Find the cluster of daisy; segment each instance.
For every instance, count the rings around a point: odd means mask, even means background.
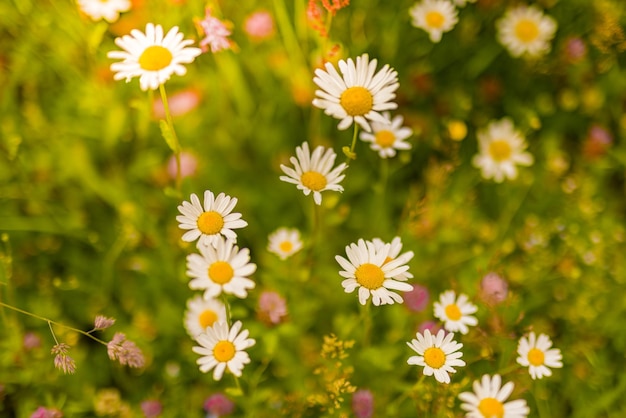
[[[237,235],[234,230],[248,226],[240,213],[232,212],[239,200],[221,193],[216,196],[212,191],[205,190],[202,202],[196,194],[191,194],[190,201],[184,201],[178,208],[180,215],[176,218],[180,228],[186,231],[181,238],[186,242],[195,242],[198,252],[187,255],[187,274],[190,278],[189,287],[194,290],[202,290],[203,294],[189,299],[184,321],[188,334],[200,345],[193,347],[193,351],[202,356],[196,361],[203,374],[213,370],[213,379],[220,380],[227,368],[235,377],[241,376],[244,366],[251,361],[245,350],[255,344],[255,340],[250,338],[248,330],[242,330],[241,320],[231,324],[227,294],[243,299],[247,297],[249,290],[255,288],[255,282],[249,278],[256,270],[256,264],[250,262],[250,254],[247,248],[240,249],[236,244]]]
[[[539,57],[546,54],[550,51],[550,41],[554,37],[557,27],[555,20],[549,16],[545,15],[539,8],[533,5],[529,6],[520,4],[507,10],[504,16],[496,22],[497,38],[500,43],[505,46],[513,57],[525,56],[530,57]],[[431,41],[437,43],[442,39],[443,33],[451,31],[458,22],[458,12],[457,7],[464,7],[467,0],[422,0],[414,5],[409,12],[412,18],[413,26],[422,29],[428,33]]]
[[[469,326],[476,326],[479,320],[471,314],[477,313],[478,307],[470,302],[468,296],[464,294],[457,295],[452,289],[441,293],[438,301],[434,303],[434,316],[443,323],[443,327],[434,336],[429,329],[417,333],[416,338],[406,344],[418,354],[407,359],[407,364],[422,366],[424,375],[429,376],[433,375],[438,382],[451,383],[450,373],[456,373],[455,367],[465,366],[460,350],[464,345],[454,340],[455,331],[464,335],[469,332]],[[482,376],[481,380],[473,382],[473,392],[464,392],[460,394],[461,408],[467,412],[466,416],[484,418],[496,416],[514,416],[525,417],[531,412],[524,399],[505,402],[514,390],[514,382],[509,382],[503,385],[500,374]],[[551,368],[563,367],[560,349],[552,348],[552,342],[548,335],[531,332],[526,336],[519,338],[517,351],[518,355],[517,364],[528,368],[531,379],[539,379],[552,374]],[[490,276],[490,282],[495,281],[494,277]],[[489,296],[495,296],[492,291]]]

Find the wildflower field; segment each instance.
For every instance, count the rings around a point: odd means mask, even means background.
[[[82,417],[327,417],[614,418],[626,416],[626,113],[626,3],[621,0],[210,0],[10,0],[0,2],[0,417],[37,418]]]

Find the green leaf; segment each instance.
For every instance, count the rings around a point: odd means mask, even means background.
[[[164,120],[160,120],[160,127],[162,135],[170,149],[175,153],[180,152],[180,147],[173,130],[168,123]]]

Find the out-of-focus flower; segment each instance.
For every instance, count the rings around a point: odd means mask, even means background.
[[[64,343],[60,343],[53,346],[51,353],[55,355],[54,362],[55,368],[62,370],[66,374],[74,374],[76,370],[76,365],[74,359],[69,356],[68,353],[70,346]]]
[[[412,25],[427,31],[432,42],[436,43],[440,41],[444,32],[452,31],[458,21],[458,15],[455,7],[449,0],[424,0],[414,5],[409,11],[412,18]]]
[[[41,338],[36,333],[32,332],[26,332],[23,337],[23,345],[24,349],[28,351],[41,347],[42,343]]]
[[[102,389],[97,392],[94,401],[94,411],[96,416],[123,417],[130,417],[130,412],[129,407],[122,399],[120,393],[117,389],[110,388],[108,389]]]
[[[285,299],[281,295],[276,292],[270,291],[265,291],[260,294],[258,305],[258,313],[260,318],[272,325],[278,325],[287,315],[287,308]]]
[[[197,170],[198,161],[195,155],[189,152],[184,151],[180,153],[180,172],[181,178],[190,177],[195,175]],[[175,179],[177,174],[177,164],[175,155],[173,155],[168,159],[167,166],[167,171],[170,178]]]
[[[506,402],[504,401],[512,394],[514,387],[513,381],[501,386],[502,381],[500,375],[495,374],[492,378],[488,375],[483,375],[481,381],[473,381],[473,388],[474,392],[464,392],[459,395],[459,399],[463,402],[460,408],[467,412],[465,416],[468,418],[489,417],[525,418],[529,414],[530,410],[523,399]]]
[[[131,30],[131,34],[116,38],[115,43],[124,51],[110,51],[107,56],[114,59],[121,59],[122,61],[111,64],[111,70],[115,72],[114,79],[119,80],[124,79],[128,82],[135,77],[139,77],[140,86],[142,90],[154,90],[167,81],[173,74],[182,75],[186,74],[186,68],[181,64],[189,64],[202,52],[199,48],[187,47],[195,42],[191,40],[183,40],[183,34],[178,31],[178,27],[174,27],[164,36],[162,25],[147,23],[145,34],[136,29]]]
[[[518,355],[517,362],[521,365],[529,368],[529,373],[533,379],[540,379],[544,376],[551,376],[552,372],[549,368],[561,368],[563,367],[561,350],[552,347],[552,341],[547,335],[541,334],[537,337],[534,332],[530,332],[528,338],[524,337],[520,338],[517,351]]]
[[[441,383],[450,383],[450,378],[449,373],[456,373],[455,367],[463,367],[466,363],[461,358],[464,354],[459,351],[464,345],[453,340],[455,333],[450,333],[446,334],[444,330],[440,330],[434,337],[429,330],[425,330],[424,334],[417,333],[416,338],[406,344],[418,354],[417,356],[411,356],[406,362],[411,365],[416,365],[424,367],[423,373],[427,376],[434,375],[435,379]]]
[[[162,412],[163,407],[160,401],[156,400],[147,400],[142,402],[140,406],[142,411],[145,418],[156,418],[160,416]]]
[[[313,197],[316,204],[320,205],[322,201],[321,191],[329,190],[343,192],[343,187],[339,184],[346,175],[340,173],[348,167],[345,163],[341,163],[337,167],[333,168],[336,157],[335,152],[330,148],[325,148],[321,146],[316,147],[312,154],[310,151],[308,143],[304,142],[301,146],[296,148],[296,153],[297,157],[291,157],[290,160],[294,167],[293,169],[281,164],[280,168],[288,176],[280,176],[280,180],[293,184],[307,196],[313,192]]]
[[[213,16],[211,8],[207,7],[205,10],[205,16],[203,20],[196,21],[204,37],[200,42],[200,46],[203,52],[210,51],[214,53],[224,50],[231,49],[234,45],[233,41],[228,38],[233,32],[228,28],[226,23]]]
[[[226,368],[237,377],[241,376],[244,366],[250,362],[249,356],[245,350],[255,344],[255,340],[248,337],[249,333],[247,329],[240,332],[242,325],[241,321],[236,321],[230,329],[227,323],[223,322],[217,323],[210,327],[197,337],[197,342],[201,345],[193,347],[193,351],[202,356],[197,361],[201,372],[206,373],[214,368],[213,375],[214,380],[220,380]]]
[[[197,246],[201,254],[191,254],[187,256],[187,273],[192,279],[189,283],[190,288],[196,290],[204,290],[204,298],[209,299],[217,297],[223,292],[227,294],[232,294],[239,298],[247,298],[247,290],[255,288],[255,282],[248,278],[256,271],[257,265],[250,262],[250,254],[247,248],[240,249],[231,241],[218,237],[215,247],[201,245]]]
[[[108,328],[115,324],[115,318],[107,317],[106,317],[102,315],[97,315],[94,321],[94,329],[97,330],[103,330]]]
[[[412,289],[410,285],[394,278],[406,272],[410,268],[406,264],[409,259],[413,257],[413,252],[407,252],[392,261],[386,262],[391,248],[391,244],[386,244],[378,250],[374,243],[360,239],[357,244],[352,243],[345,248],[348,259],[338,255],[334,258],[344,270],[338,273],[344,278],[342,285],[346,293],[351,293],[358,288],[359,301],[362,305],[366,304],[371,295],[372,303],[376,306],[403,302],[402,296],[390,290],[394,290],[406,292]]]
[[[598,125],[591,126],[591,128],[583,145],[583,154],[590,159],[598,158],[605,154],[613,142],[613,137],[606,129]]]
[[[422,322],[418,327],[418,332],[424,334],[425,331],[428,330],[430,331],[432,335],[436,335],[442,328],[437,322],[430,320],[429,320]]]
[[[421,312],[425,310],[429,302],[430,296],[427,288],[423,286],[417,284],[413,284],[411,290],[403,294],[405,306],[410,310],[416,312]]]
[[[180,228],[188,231],[183,235],[182,240],[188,242],[192,242],[199,238],[202,245],[215,245],[221,235],[232,241],[236,241],[237,235],[232,229],[242,228],[248,226],[247,222],[241,219],[242,215],[239,213],[231,213],[237,203],[237,198],[231,197],[221,193],[215,197],[211,191],[207,190],[204,193],[204,204],[202,204],[196,194],[191,194],[190,198],[191,202],[183,201],[182,205],[178,205],[178,210],[182,215],[176,217]]]
[[[478,132],[479,148],[479,154],[475,155],[472,160],[472,164],[481,170],[482,176],[486,179],[493,179],[496,183],[501,183],[505,178],[513,180],[518,176],[516,165],[529,166],[534,162],[533,156],[529,153],[524,151],[527,145],[524,138],[520,132],[516,130],[512,122],[509,118],[504,118],[499,121],[493,121],[488,125],[486,129]]]
[[[478,308],[468,300],[467,294],[459,294],[458,299],[454,290],[448,290],[440,295],[439,301],[434,303],[434,316],[444,322],[444,327],[447,331],[454,332],[460,332],[463,334],[467,334],[469,330],[468,326],[475,326],[478,322],[476,317],[470,315],[476,312]]]
[[[501,19],[496,22],[497,32],[497,36],[500,43],[505,46],[513,57],[519,57],[525,54],[530,57],[538,57],[547,54],[551,48],[550,42],[554,36],[557,29],[557,24],[555,20],[549,16],[543,14],[541,10],[534,6],[527,6],[521,5],[507,11],[505,15]]]
[[[145,363],[145,359],[141,350],[136,345],[133,341],[127,340],[125,334],[120,332],[116,333],[111,341],[107,343],[107,351],[108,355],[111,360],[117,360],[120,364],[135,368],[139,368],[143,367]]]
[[[209,414],[209,418],[216,418],[224,416],[231,414],[234,410],[234,404],[228,397],[221,393],[215,393],[207,398],[204,403],[204,410]]]
[[[413,258],[413,251],[406,252],[400,255],[401,250],[402,252],[403,245],[400,237],[394,237],[390,243],[389,242],[390,247],[389,252],[385,261],[385,264],[390,262],[394,260],[399,257],[403,259],[407,262]],[[405,281],[414,277],[410,272],[406,271],[406,272],[398,274],[393,277],[394,280]],[[377,252],[378,251],[383,250],[384,246],[387,244],[379,238],[373,238],[372,241]]]
[[[201,296],[195,296],[187,301],[187,309],[185,313],[185,318],[184,325],[189,335],[194,339],[200,334],[205,331],[207,327],[211,327],[217,322],[227,322],[226,310],[225,306],[222,302],[215,298],[205,299]]]
[[[110,23],[112,23],[118,20],[120,13],[129,11],[131,7],[131,0],[77,0],[77,4],[82,12],[89,16],[92,20],[97,21],[104,19]]]
[[[403,117],[398,115],[391,119],[389,112],[384,112],[383,116],[387,121],[383,123],[376,121],[371,122],[372,132],[362,132],[359,139],[370,143],[370,148],[379,153],[380,158],[387,158],[396,156],[396,150],[407,150],[411,148],[411,144],[404,141],[413,134],[412,128],[403,127]]]
[[[451,139],[455,141],[460,141],[464,139],[467,135],[467,125],[463,121],[459,120],[452,120],[447,124],[448,133]]]
[[[577,37],[571,37],[566,41],[564,50],[567,60],[571,62],[577,62],[583,59],[587,53],[587,47],[585,43],[581,38]]]
[[[350,2],[350,0],[321,0],[323,7],[330,13],[334,16],[338,10],[348,6]]]
[[[198,107],[201,100],[201,93],[196,89],[192,88],[190,89],[186,89],[172,94],[168,94],[168,102],[170,113],[173,117],[183,115]],[[152,106],[152,111],[155,118],[162,119],[166,118],[164,106],[160,96],[154,99]]]
[[[373,394],[370,390],[366,389],[361,389],[352,394],[352,410],[356,418],[372,418],[374,411],[374,399]]]
[[[51,409],[41,406],[39,407],[38,407],[36,411],[31,414],[30,418],[62,418],[64,414],[60,411],[56,409]]]
[[[354,122],[361,126],[365,131],[371,132],[369,121],[387,122],[380,112],[397,108],[397,104],[391,101],[395,98],[395,91],[399,86],[397,79],[397,72],[386,64],[380,71],[376,72],[377,60],[369,60],[368,54],[364,54],[356,59],[356,64],[351,58],[346,61],[341,60],[337,63],[342,74],[340,75],[331,63],[326,63],[325,69],[317,69],[313,81],[322,90],[317,90],[313,105],[323,110],[328,115],[341,120],[338,126],[338,130],[344,130],[350,127]]]
[[[246,18],[244,24],[244,30],[249,37],[255,41],[259,41],[267,39],[273,36],[275,32],[274,24],[274,20],[272,16],[269,12],[262,10],[253,13]]]
[[[288,228],[282,227],[270,234],[268,238],[268,251],[278,255],[281,260],[284,260],[301,250],[303,246],[299,230],[294,228]]]
[[[481,295],[488,303],[497,304],[506,300],[508,293],[508,284],[499,274],[492,272],[484,276],[481,282]]]

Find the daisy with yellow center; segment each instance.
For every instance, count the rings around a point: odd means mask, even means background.
[[[371,123],[372,132],[361,132],[360,139],[366,142],[370,142],[370,148],[379,153],[380,158],[387,158],[396,156],[396,150],[407,150],[411,148],[411,144],[404,141],[413,134],[412,129],[402,126],[403,122],[403,117],[399,114],[392,120],[388,111],[382,115],[386,119],[385,123],[375,121]]]
[[[519,356],[516,361],[521,365],[529,368],[529,373],[533,379],[540,379],[544,376],[552,376],[551,368],[559,368],[563,367],[562,360],[562,355],[559,349],[553,348],[551,339],[546,334],[540,334],[537,338],[534,332],[530,332],[528,338],[524,337],[520,338],[517,351]]]
[[[411,365],[415,365],[424,367],[423,374],[426,376],[434,376],[438,382],[449,384],[451,380],[449,373],[456,373],[455,367],[461,367],[467,365],[461,358],[463,353],[459,351],[464,345],[453,340],[454,336],[453,332],[446,334],[445,330],[439,330],[436,336],[431,335],[430,330],[426,329],[423,334],[417,332],[416,338],[406,344],[419,355],[409,357],[407,363]]]
[[[389,242],[390,247],[388,255],[385,261],[387,263],[395,260],[399,258],[407,262],[411,259],[414,255],[412,251],[407,252],[400,255],[403,245],[400,237],[394,237],[390,244]],[[409,279],[415,277],[409,272],[408,271],[398,274],[393,277],[394,280],[405,281]],[[375,247],[376,251],[384,250],[383,249],[386,243],[379,238],[375,238],[371,240]]]
[[[388,260],[391,244],[384,244],[381,248],[377,249],[374,243],[360,239],[357,244],[353,243],[346,247],[347,259],[341,256],[335,256],[336,260],[344,270],[338,273],[344,278],[342,285],[346,293],[351,293],[358,288],[359,301],[362,305],[366,304],[371,295],[372,303],[376,306],[403,302],[402,297],[390,290],[407,292],[412,290],[412,286],[395,278],[399,276],[406,280],[402,275],[406,273],[409,267],[405,264],[413,257],[413,252],[410,251],[391,261]]]
[[[213,369],[213,376],[214,380],[220,380],[227,368],[234,376],[241,377],[244,366],[250,362],[249,356],[245,350],[255,344],[255,339],[248,338],[249,330],[241,330],[242,326],[241,322],[237,320],[229,330],[227,322],[219,322],[208,328],[195,339],[201,345],[191,348],[194,352],[202,356],[197,361],[201,372],[206,373]]]
[[[145,34],[136,29],[132,30],[130,35],[126,35],[115,39],[115,43],[124,51],[112,51],[107,54],[109,58],[122,60],[111,65],[111,70],[116,73],[113,79],[118,80],[124,79],[128,82],[135,77],[139,77],[140,86],[142,90],[155,90],[169,79],[172,74],[182,75],[186,74],[186,68],[181,64],[188,64],[194,61],[195,57],[201,54],[201,49],[187,46],[193,44],[194,40],[183,40],[184,35],[178,31],[178,27],[174,27],[164,36],[162,25],[155,25],[148,22]]]
[[[500,20],[496,22],[497,32],[497,36],[500,43],[506,47],[512,56],[517,57],[524,55],[531,57],[538,57],[544,55],[551,50],[550,42],[554,36],[557,29],[557,24],[555,20],[549,16],[543,14],[541,10],[534,6],[525,6],[521,5],[509,10]]]
[[[523,418],[527,417],[530,411],[525,400],[521,399],[508,402],[505,403],[506,399],[510,396],[514,388],[514,384],[510,381],[501,387],[502,381],[500,375],[495,374],[492,378],[488,375],[483,375],[481,381],[473,381],[473,388],[474,392],[464,392],[459,395],[459,399],[464,402],[461,405],[461,409],[468,412],[464,415],[468,418]]]
[[[427,31],[432,42],[437,43],[441,40],[443,33],[453,29],[458,21],[457,11],[454,5],[449,0],[423,0],[412,7],[409,11],[412,18],[412,25]]]
[[[212,327],[216,322],[227,322],[225,305],[220,301],[213,298],[209,299],[205,299],[201,296],[196,296],[188,300],[184,323],[186,329],[189,335],[194,339],[199,335],[205,331],[207,327]]]
[[[210,299],[219,296],[222,292],[234,295],[239,298],[247,298],[247,290],[255,288],[255,282],[248,278],[256,271],[257,265],[251,262],[248,248],[240,249],[230,241],[219,237],[215,247],[199,245],[200,254],[191,254],[187,256],[187,275],[193,279],[188,283],[190,288],[196,290],[204,290],[204,299]]]
[[[110,23],[112,23],[118,20],[120,13],[129,11],[131,7],[131,0],[77,0],[77,3],[81,11],[90,17],[93,21],[98,21],[103,19]]]
[[[505,179],[515,179],[518,174],[516,165],[529,166],[534,162],[533,156],[525,150],[527,146],[524,137],[520,132],[516,130],[512,122],[509,118],[504,118],[499,121],[494,121],[489,124],[487,128],[477,133],[479,144],[479,154],[475,155],[472,160],[472,164],[481,170],[482,176],[486,179],[492,179],[499,184]]]
[[[296,153],[297,157],[291,157],[290,160],[294,167],[293,169],[281,164],[281,169],[287,176],[280,176],[280,180],[294,184],[307,196],[313,192],[313,197],[316,204],[320,206],[322,199],[321,192],[327,190],[343,192],[343,187],[339,184],[345,176],[342,172],[348,167],[344,162],[334,168],[333,167],[336,157],[336,153],[331,149],[317,146],[311,155],[308,143],[304,142],[301,147],[296,147]]]
[[[303,246],[300,235],[300,233],[296,228],[291,229],[282,227],[278,229],[269,236],[268,251],[278,255],[281,260],[284,260],[301,250]]]
[[[376,72],[377,63],[376,59],[370,61],[368,54],[364,54],[356,59],[356,64],[351,58],[346,61],[341,60],[337,63],[342,74],[340,75],[331,63],[326,63],[325,69],[317,69],[313,80],[321,90],[316,90],[316,98],[312,101],[313,105],[324,110],[327,115],[341,120],[337,128],[343,130],[348,128],[355,122],[365,130],[371,131],[369,121],[377,121],[384,123],[385,119],[379,112],[397,108],[397,104],[392,102],[395,97],[395,91],[399,86],[397,79],[397,72],[386,64],[380,71]]]
[[[440,295],[439,301],[434,303],[434,316],[443,322],[446,330],[452,332],[461,332],[461,334],[467,334],[469,330],[468,326],[474,326],[478,323],[477,318],[470,315],[477,311],[477,307],[468,301],[468,297],[464,294],[460,294],[457,299],[454,290],[448,290]]]
[[[179,228],[187,231],[182,237],[182,241],[192,242],[200,238],[199,243],[203,245],[215,245],[221,235],[232,241],[236,241],[237,236],[233,229],[242,228],[248,226],[247,222],[241,219],[242,214],[232,212],[238,200],[222,193],[215,197],[213,193],[208,190],[204,192],[204,200],[203,205],[196,194],[191,194],[190,198],[191,202],[183,201],[182,205],[178,205],[178,209],[181,214],[175,218],[179,223]]]

